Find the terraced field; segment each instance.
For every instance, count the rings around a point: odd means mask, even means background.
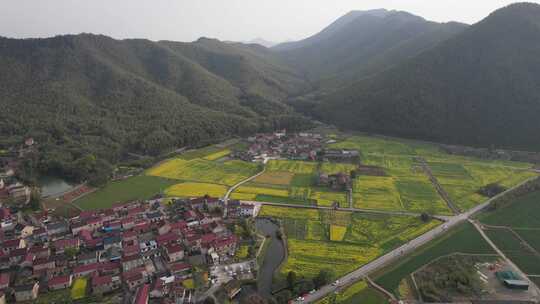
[[[368,215],[346,212],[335,212],[288,208],[284,207],[264,206],[261,211],[261,216],[267,216],[279,219],[283,226],[287,239],[289,256],[286,263],[281,270],[282,276],[290,271],[294,271],[304,277],[311,278],[317,274],[323,264],[336,270],[336,275],[340,276],[347,273],[439,224],[436,220],[425,224],[419,218],[402,216]]]

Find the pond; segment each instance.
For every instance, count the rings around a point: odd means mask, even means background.
[[[258,274],[258,279],[257,284],[259,293],[264,296],[267,297],[271,296],[272,290],[272,283],[275,271],[279,268],[285,257],[285,251],[286,249],[282,241],[278,238],[276,233],[279,229],[279,226],[275,223],[268,219],[262,218],[256,218],[256,227],[260,234],[266,236],[270,236],[271,240],[266,250],[263,264],[260,268]]]
[[[41,188],[42,197],[46,197],[53,196],[63,193],[74,188],[74,185],[69,183],[62,179],[57,177],[51,176],[43,176],[39,178],[38,183]]]

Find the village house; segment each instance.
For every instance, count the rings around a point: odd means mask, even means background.
[[[65,289],[71,287],[73,276],[71,275],[66,275],[64,276],[58,276],[53,278],[49,280],[48,285],[49,290],[56,290]]]
[[[182,246],[178,245],[169,245],[164,247],[166,259],[170,262],[176,262],[183,259],[184,257],[184,250]]]
[[[5,272],[0,274],[0,290],[4,290],[10,286],[10,274],[9,272]]]
[[[168,268],[172,275],[173,275],[178,278],[182,278],[183,279],[191,276],[191,265],[186,263],[171,263],[173,264],[168,264]]]
[[[122,268],[124,272],[126,272],[136,268],[142,266],[144,262],[139,253],[135,255],[122,257],[121,262]]]
[[[77,266],[73,269],[73,275],[75,278],[79,278],[85,276],[91,276],[95,274],[97,274],[98,268],[98,263],[94,263],[90,264]]]
[[[100,295],[111,292],[112,291],[120,288],[121,286],[121,282],[120,277],[116,276],[108,275],[104,275],[106,276],[96,276],[92,278],[92,293],[95,295]]]
[[[2,250],[4,254],[8,254],[12,251],[18,249],[27,247],[26,246],[26,241],[23,239],[14,239],[12,240],[8,240],[3,242],[2,246]]]
[[[69,226],[67,223],[63,222],[56,222],[47,225],[46,228],[48,235],[53,236],[57,235],[61,235],[66,234],[69,230]]]
[[[14,292],[15,300],[18,302],[29,301],[34,300],[37,298],[39,290],[39,283],[36,282],[36,283],[24,285],[16,286],[14,288]]]
[[[53,244],[56,254],[60,254],[64,253],[67,249],[74,249],[78,250],[80,245],[80,241],[77,237],[73,239],[61,239],[54,242]]]
[[[148,304],[149,297],[150,285],[148,284],[144,284],[144,285],[140,287],[137,291],[136,295],[134,299],[133,304]]]

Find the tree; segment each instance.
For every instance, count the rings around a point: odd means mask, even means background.
[[[276,296],[276,299],[279,304],[287,304],[288,302],[292,297],[293,296],[291,291],[287,289],[286,289],[282,291]]]
[[[39,188],[33,188],[30,195],[29,207],[33,210],[39,210],[40,206],[41,198],[41,190],[40,192]]]
[[[287,278],[288,288],[292,290],[293,289],[297,279],[297,276],[295,272],[293,271],[289,271],[287,275]]]
[[[313,282],[316,288],[319,288],[330,283],[335,274],[334,270],[330,269],[321,269],[318,275],[314,278],[313,277]]]
[[[351,169],[350,174],[351,179],[355,179],[357,177],[357,173],[356,170],[352,170]]]
[[[429,222],[431,218],[430,215],[424,212],[425,213],[422,213],[420,217],[422,221],[426,223],[427,222]]]

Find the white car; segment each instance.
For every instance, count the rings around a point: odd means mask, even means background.
[[[337,280],[331,284],[334,286],[336,286],[340,283],[339,280]]]
[[[309,294],[313,294],[317,291],[314,289],[310,291]]]

